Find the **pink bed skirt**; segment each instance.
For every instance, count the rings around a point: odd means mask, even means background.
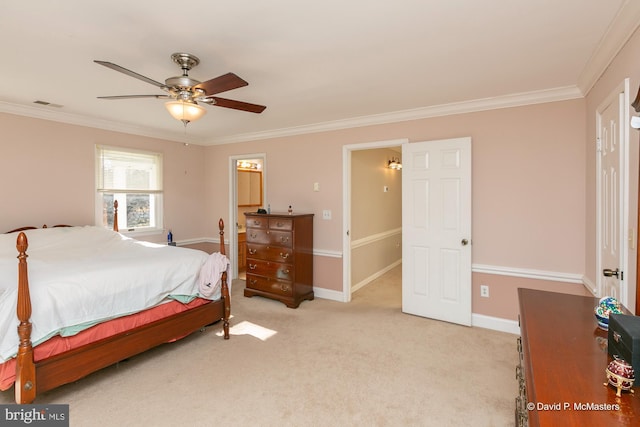
[[[197,298],[186,305],[175,300],[138,313],[118,318],[96,325],[73,336],[67,337],[55,336],[44,342],[34,348],[34,361],[38,362],[47,358],[117,334],[158,320],[211,302],[210,300]],[[4,391],[10,388],[16,380],[16,362],[15,357],[0,365],[0,390]],[[182,338],[176,336],[172,341]]]

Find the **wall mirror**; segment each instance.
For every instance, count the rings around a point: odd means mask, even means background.
[[[263,202],[262,185],[262,171],[256,170],[244,170],[238,169],[238,178],[237,182],[238,186],[238,207],[251,207],[262,206]]]

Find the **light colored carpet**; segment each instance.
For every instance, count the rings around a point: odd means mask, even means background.
[[[69,403],[71,426],[490,426],[513,426],[514,401],[517,391],[515,372],[517,355],[514,335],[484,329],[464,327],[401,313],[400,266],[357,292],[349,304],[319,299],[303,302],[298,309],[290,309],[281,303],[260,297],[246,298],[242,296],[244,281],[235,281],[232,290],[232,335],[229,341],[221,339],[221,325],[216,325],[176,343],[166,345],[103,370],[77,382],[39,396],[36,403]],[[11,403],[12,390],[1,395],[0,403]]]

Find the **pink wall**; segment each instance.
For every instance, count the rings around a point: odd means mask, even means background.
[[[315,250],[342,251],[342,149],[343,145],[406,138],[413,142],[464,136],[472,136],[473,224],[473,263],[580,275],[584,272],[585,134],[584,100],[566,101],[335,131],[207,147],[207,212],[215,212],[208,220],[228,213],[228,156],[266,152],[266,170],[267,200],[275,211],[293,203],[295,210],[315,213]],[[316,257],[316,262],[327,263],[324,280],[315,282],[317,286],[333,290],[342,290],[342,273],[339,260]],[[332,221],[317,220],[323,209],[332,209]],[[491,303],[497,306],[512,305],[513,299],[494,298]],[[313,192],[313,182],[320,182],[321,192]],[[511,295],[516,295],[517,283],[513,283]]]
[[[0,210],[0,230],[7,230],[27,225],[60,224],[82,225],[94,223],[94,197],[95,193],[94,148],[96,144],[119,146],[164,153],[164,223],[167,228],[171,227],[176,240],[209,236],[215,235],[210,229],[205,229],[203,194],[205,193],[203,147],[189,146],[162,140],[0,113],[0,127],[2,134],[0,145],[0,193],[2,197],[2,206]],[[153,236],[145,236],[148,241],[165,241],[166,232]]]
[[[406,138],[413,142],[464,136],[472,136],[473,164],[473,263],[486,265],[581,275],[585,270],[585,161],[585,100],[572,100],[381,125],[209,147],[191,146],[160,140],[0,113],[0,126],[3,130],[0,160],[0,179],[4,206],[0,213],[0,229],[8,229],[26,224],[69,222],[76,224],[93,223],[93,146],[97,143],[162,151],[165,156],[165,225],[172,227],[177,240],[216,237],[217,221],[221,216],[228,224],[229,206],[229,155],[266,153],[266,200],[275,212],[292,204],[296,212],[315,212],[315,251],[340,253],[342,249],[342,153],[343,145]],[[331,291],[342,291],[342,258],[317,255],[314,260],[316,286]],[[510,280],[505,283],[507,298],[495,297],[474,306],[474,312],[497,316],[512,310],[515,291],[521,281]],[[322,209],[331,209],[333,216],[331,221],[320,220]],[[542,285],[542,281],[529,281],[527,286]],[[320,183],[320,192],[313,192],[314,182]],[[161,242],[165,236],[154,236]]]
[[[473,313],[478,314],[512,320],[517,320],[519,312],[519,303],[517,293],[517,288],[522,287],[554,292],[588,296],[592,296],[585,286],[581,284],[545,280],[502,275],[481,273],[473,273],[472,277],[473,285],[472,301]],[[489,285],[489,298],[480,297],[480,285],[485,284]]]

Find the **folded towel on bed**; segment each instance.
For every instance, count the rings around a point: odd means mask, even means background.
[[[227,279],[231,277],[230,261],[226,256],[218,252],[209,255],[206,261],[201,268],[197,281],[198,288],[200,293],[203,297],[216,299],[220,298],[221,287],[220,282],[222,273],[226,271],[227,275]]]

